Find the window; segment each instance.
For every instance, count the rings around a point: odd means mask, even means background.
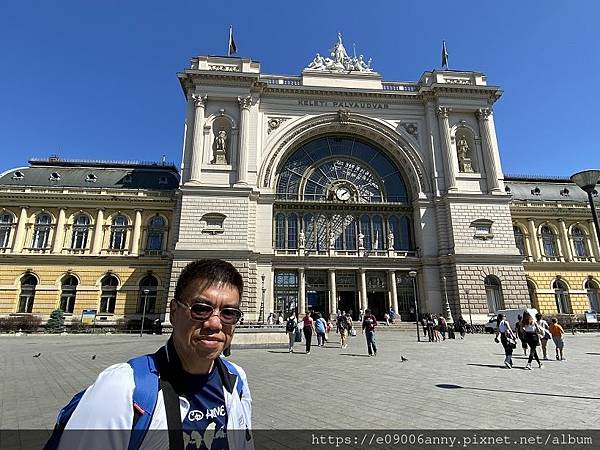
[[[296,272],[275,272],[274,295],[274,311],[277,313],[282,312],[285,318],[287,317],[292,313],[296,314],[298,305],[298,277]]]
[[[127,218],[121,215],[118,215],[113,219],[111,228],[110,243],[110,248],[113,250],[123,250],[125,247],[127,234],[128,222]]]
[[[36,277],[30,274],[24,276],[21,281],[21,289],[19,297],[18,313],[31,313],[33,308],[36,286],[38,282]]]
[[[485,277],[484,283],[489,312],[494,313],[500,309],[502,309],[503,302],[501,289],[501,285],[499,279],[494,276],[490,276]]]
[[[95,174],[93,173],[89,173],[86,177],[85,181],[91,183],[93,183],[97,181],[97,178]]]
[[[535,188],[531,190],[532,195],[538,196],[541,195],[541,191],[540,191],[539,187],[535,187]]]
[[[345,217],[344,224],[344,232],[345,248],[348,250],[356,250],[356,222],[353,216],[349,215]]]
[[[536,286],[535,285],[531,280],[527,280],[527,285],[530,302],[531,307],[536,308],[538,307],[538,303]]]
[[[48,243],[49,239],[51,224],[51,219],[50,215],[44,213],[37,216],[35,222],[33,234],[32,248],[37,249],[44,249],[48,247]]]
[[[164,185],[168,184],[168,180],[166,176],[160,176],[158,180],[158,184],[161,185],[166,184]]]
[[[82,215],[77,216],[74,222],[73,229],[72,243],[71,247],[74,249],[84,249],[87,247],[87,243],[89,230],[90,220],[88,216],[82,214]]]
[[[360,226],[361,232],[363,236],[363,245],[364,249],[370,250],[372,248],[371,243],[372,230],[371,225],[370,217],[366,214],[361,216],[360,221]]]
[[[225,232],[224,231],[224,221],[227,217],[225,215],[218,213],[209,213],[202,216],[201,221],[205,223],[205,228],[201,231],[204,233],[208,233],[213,235]]]
[[[585,241],[585,236],[581,228],[576,226],[572,228],[572,235],[573,245],[575,253],[575,256],[580,257],[588,257]]]
[[[288,244],[287,248],[292,249],[296,249],[298,245],[298,217],[296,214],[292,214],[287,217],[287,234],[288,232],[287,240]]]
[[[57,172],[52,172],[50,175],[49,180],[52,181],[59,181],[61,177],[61,175]]]
[[[12,179],[17,180],[21,180],[25,177],[24,176],[23,172],[19,171],[15,171],[12,177]]]
[[[516,247],[518,248],[520,255],[525,256],[526,254],[525,249],[525,245],[524,236],[522,231],[520,227],[516,226],[513,226],[513,230],[515,239]]]
[[[597,312],[595,313],[600,313],[600,306],[599,287],[597,282],[593,280],[588,280],[585,284],[585,290],[586,288],[589,303],[590,311]]]
[[[63,312],[68,313],[73,313],[76,296],[76,290],[78,283],[77,277],[71,275],[67,275],[62,281],[60,303],[60,308]]]
[[[108,274],[104,277],[101,282],[101,290],[100,309],[100,313],[109,313],[113,314],[115,310],[118,282],[117,278],[113,275]]]
[[[542,244],[545,256],[554,257],[558,256],[557,248],[557,244],[556,237],[550,227],[545,224],[541,229]]]
[[[558,313],[565,314],[570,313],[569,300],[568,287],[563,281],[559,280],[555,280],[553,283],[553,288],[555,293],[555,297],[556,305]]]
[[[470,226],[472,228],[474,228],[474,239],[478,239],[485,240],[493,238],[492,230],[491,230],[493,222],[487,219],[479,219],[472,222]]]
[[[163,240],[165,229],[165,220],[161,216],[157,215],[150,220],[148,230],[147,241],[146,246],[146,250],[153,251],[159,251],[163,249]]]
[[[144,303],[146,303],[146,307],[145,311],[147,314],[151,314],[155,313],[156,308],[157,292],[158,280],[153,276],[150,275],[145,277],[140,281],[139,288],[139,298],[137,308],[137,313],[141,313],[144,307]]]
[[[13,223],[13,217],[11,213],[2,213],[0,216],[0,249],[8,248],[10,243],[10,239]]]
[[[275,244],[277,249],[285,249],[285,215],[282,213],[277,213],[275,220]]]
[[[374,237],[373,235],[374,242],[373,249],[378,250],[382,250],[384,247],[384,242],[386,238],[384,231],[382,217],[378,215],[373,217],[373,229]]]

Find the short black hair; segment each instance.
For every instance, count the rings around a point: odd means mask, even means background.
[[[195,280],[199,279],[203,281],[200,288],[202,292],[211,285],[220,284],[229,284],[237,289],[241,300],[243,289],[243,278],[237,269],[229,262],[218,259],[202,259],[196,261],[190,262],[182,271],[177,281],[174,298],[181,301],[181,297],[188,286]]]

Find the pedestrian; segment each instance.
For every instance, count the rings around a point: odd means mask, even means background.
[[[273,313],[269,313],[269,315],[267,319],[267,325],[273,325],[274,323],[274,317]]]
[[[384,319],[386,326],[389,326],[390,324],[390,317],[389,313],[386,312],[384,315]]]
[[[505,355],[504,365],[509,369],[512,369],[513,365],[512,356],[514,348],[516,348],[516,336],[513,332],[511,328],[510,323],[505,318],[503,314],[499,314],[497,317],[498,322],[495,337],[495,343],[501,342],[504,349]],[[497,339],[500,333],[500,341]]]
[[[395,319],[395,315],[396,315],[395,311],[393,307],[390,307],[389,312],[390,320],[391,324],[393,324]]]
[[[292,313],[287,320],[285,329],[288,336],[289,342],[289,348],[288,346],[289,353],[293,353],[293,348],[296,338],[296,332],[298,324],[298,321],[295,313]]]
[[[351,311],[350,311],[346,313],[346,318],[348,333],[348,337],[355,336],[356,336],[356,331],[353,326],[353,322],[351,314]]]
[[[467,323],[466,320],[465,321],[462,315],[458,317],[458,320],[456,326],[459,333],[461,337],[463,340],[466,332]]]
[[[427,333],[429,340],[429,342],[434,342],[435,337],[434,332],[434,327],[435,325],[434,320],[431,314],[428,314],[426,319]]]
[[[540,339],[543,356],[543,360],[548,360],[547,353],[547,345],[548,341],[552,338],[547,321],[543,319],[542,313],[537,313],[535,317],[538,324],[542,330],[543,334]]]
[[[343,349],[347,348],[347,344],[348,330],[349,332],[348,325],[346,315],[340,314],[337,319],[336,328],[337,331],[340,335],[340,347]]]
[[[425,337],[428,337],[428,328],[427,319],[427,315],[423,315],[420,319],[421,326],[423,327],[423,333]]]
[[[311,350],[311,346],[312,336],[314,329],[314,322],[309,312],[306,312],[303,321],[303,331],[305,340],[306,348],[306,354],[309,355]]]
[[[324,346],[326,341],[326,337],[327,323],[320,313],[319,313],[315,322],[314,325],[317,337],[317,342],[318,346]]]
[[[522,321],[525,341],[526,341],[530,349],[529,359],[526,368],[527,370],[531,370],[531,364],[534,358],[540,367],[538,368],[544,368],[537,354],[537,347],[540,342],[540,338],[543,334],[542,330],[528,311],[524,311]]]
[[[362,324],[362,331],[365,332],[368,351],[369,356],[377,356],[377,349],[375,339],[375,328],[377,325],[376,317],[372,314],[370,309],[366,309]]]
[[[223,358],[222,353],[231,343],[235,328],[243,313],[239,308],[243,289],[243,277],[230,263],[215,259],[204,259],[189,263],[182,271],[176,283],[174,298],[170,301],[170,317],[172,333],[166,344],[155,353],[134,358],[127,363],[113,365],[101,372],[92,385],[74,398],[61,412],[53,433],[45,448],[70,449],[74,448],[90,450],[113,448],[184,448],[187,443],[201,445],[202,439],[209,448],[253,449],[251,432],[251,397],[245,372],[242,368]],[[147,432],[167,428],[169,433]],[[208,410],[212,414],[201,414]]]
[[[279,325],[283,325],[284,323],[284,319],[282,313],[280,312],[277,319],[277,324]]]
[[[448,329],[447,324],[447,323],[444,317],[440,316],[438,322],[439,331],[440,331],[442,338],[445,342],[446,338],[446,333]]]
[[[552,336],[553,341],[555,345],[556,353],[556,360],[565,360],[563,351],[564,347],[564,337],[565,333],[563,328],[558,322],[556,318],[551,318],[551,324],[549,327],[550,332]]]
[[[515,327],[516,333],[518,337],[521,342],[523,353],[526,357],[527,353],[527,343],[525,339],[525,335],[523,330],[522,315],[518,315],[517,321]]]

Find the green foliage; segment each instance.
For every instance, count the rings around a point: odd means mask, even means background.
[[[52,312],[46,324],[46,332],[51,333],[61,333],[65,330],[64,323],[64,313],[61,309],[57,309]]]

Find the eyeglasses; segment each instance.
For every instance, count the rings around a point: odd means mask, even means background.
[[[206,321],[214,315],[215,308],[209,304],[198,302],[192,304],[191,306],[176,299],[173,299],[179,304],[190,310],[190,315],[193,320],[202,321]],[[240,309],[231,307],[226,307],[219,310],[218,316],[223,324],[232,325],[236,324],[241,318],[243,313]]]

